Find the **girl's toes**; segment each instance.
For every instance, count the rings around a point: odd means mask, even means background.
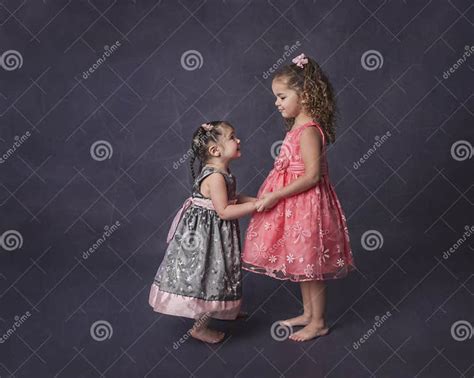
[[[224,338],[225,337],[225,333],[223,332],[219,332],[219,334],[218,334],[215,342],[217,343],[222,341]]]
[[[224,338],[225,337],[225,333],[218,331],[216,331],[212,336],[210,340],[210,343],[214,343],[213,344],[221,342]]]
[[[294,334],[292,334],[289,336],[289,340],[290,339],[294,341],[299,341],[298,335]]]

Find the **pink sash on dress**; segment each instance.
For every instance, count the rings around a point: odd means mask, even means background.
[[[174,218],[167,237],[167,244],[171,241],[176,231],[178,225],[184,213],[192,204],[203,207],[210,210],[215,210],[211,199],[200,198],[194,197],[190,197],[185,200],[182,206],[178,211]],[[236,199],[228,201],[228,204],[234,204],[238,201]]]

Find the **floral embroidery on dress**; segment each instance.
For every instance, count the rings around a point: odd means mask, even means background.
[[[276,212],[275,219],[276,220],[284,215],[282,210],[281,201],[277,206]]]
[[[277,257],[274,255],[270,255],[268,259],[270,263],[275,263],[277,261]]]
[[[255,243],[254,242],[255,250],[258,256],[261,256],[265,258],[269,255],[266,252],[267,249],[264,243],[261,243],[258,245]]]
[[[291,217],[293,213],[292,212],[290,209],[287,209],[286,212],[286,217],[289,218]]]
[[[291,253],[286,256],[286,260],[291,264],[295,259],[294,255]]]
[[[266,274],[271,277],[276,277],[275,273],[274,273],[272,268],[266,267]]]
[[[305,275],[309,278],[313,278],[314,276],[314,264],[308,264],[306,268],[304,270]]]
[[[304,230],[300,223],[298,222],[297,222],[294,228],[294,234],[295,238],[294,243],[296,243],[300,241],[304,243],[306,238],[310,237],[312,235],[311,234],[308,230]]]
[[[339,258],[336,263],[337,266],[339,267],[343,267],[344,265],[345,264],[343,259],[341,258]]]
[[[246,238],[249,240],[251,240],[257,237],[258,235],[258,233],[254,231],[254,225],[250,225],[248,229],[247,230]]]
[[[319,257],[319,265],[321,266],[322,264],[326,262],[326,261],[329,257],[329,249],[325,249],[321,254]]]
[[[271,229],[271,224],[267,222],[265,222],[264,227],[265,230],[268,231]]]

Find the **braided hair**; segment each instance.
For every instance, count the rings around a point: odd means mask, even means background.
[[[333,88],[328,78],[321,68],[313,59],[306,57],[309,61],[301,68],[295,63],[281,67],[274,75],[273,80],[278,79],[286,79],[288,87],[296,91],[304,103],[306,109],[312,118],[320,124],[326,136],[329,143],[334,143],[336,136],[335,132],[337,107]],[[285,125],[287,132],[291,129],[294,123],[294,118],[286,118]]]
[[[190,166],[193,182],[196,178],[196,174],[194,168],[194,163],[197,158],[199,161],[199,168],[198,172],[201,172],[203,166],[210,157],[208,149],[210,142],[218,143],[218,139],[222,134],[222,127],[225,126],[233,128],[231,124],[225,121],[213,121],[201,126],[194,132],[191,147],[192,154],[190,160]]]

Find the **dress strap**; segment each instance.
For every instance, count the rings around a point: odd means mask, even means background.
[[[219,173],[223,175],[227,185],[229,185],[229,182],[234,178],[231,173],[229,168],[229,172],[224,171],[210,166],[204,166],[199,174],[196,178],[193,187],[194,191],[201,194],[202,195],[200,188],[202,181],[209,176],[214,173]]]
[[[216,172],[217,172],[225,174],[225,172],[223,172],[212,167],[208,166],[204,166],[201,171],[196,178],[194,183],[194,187],[196,191],[200,192],[199,187],[200,189],[201,182],[210,175]]]

